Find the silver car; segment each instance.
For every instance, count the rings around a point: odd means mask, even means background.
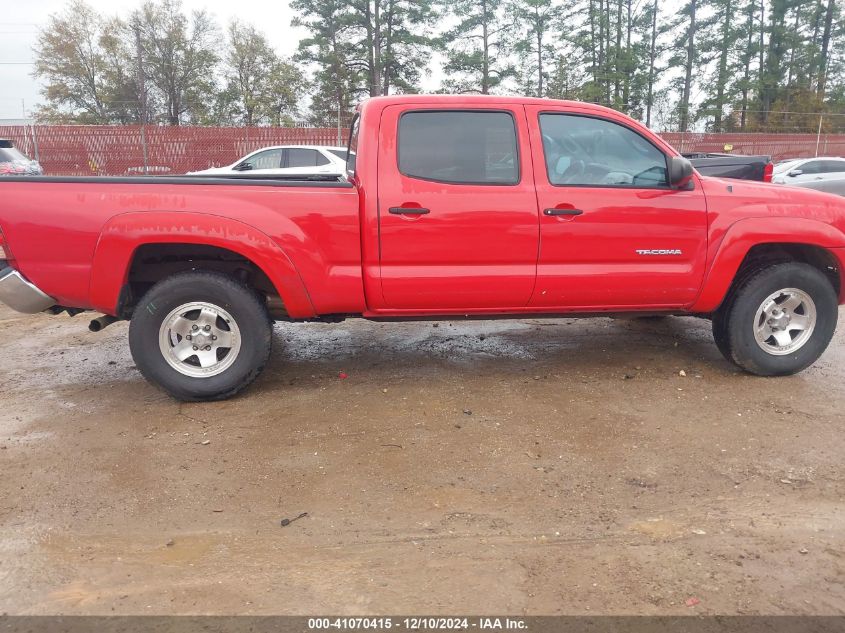
[[[845,158],[835,157],[817,157],[815,158],[796,159],[779,162],[773,169],[772,183],[784,184],[817,190],[845,196]]]
[[[221,176],[243,173],[268,176],[279,175],[333,175],[338,176],[345,174],[347,147],[330,147],[311,145],[286,145],[266,147],[248,154],[230,165],[189,172],[188,175]]]

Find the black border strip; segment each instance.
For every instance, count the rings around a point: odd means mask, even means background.
[[[136,185],[193,185],[198,186],[207,185],[293,187],[345,189],[353,188],[352,183],[344,180],[298,179],[296,180],[282,177],[274,178],[238,175],[222,177],[192,176],[145,176],[129,177],[107,176],[18,176],[0,177],[0,185],[4,182],[16,182],[60,184]]]

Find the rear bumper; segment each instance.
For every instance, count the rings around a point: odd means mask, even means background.
[[[5,267],[0,272],[0,301],[16,311],[29,314],[34,314],[45,310],[55,305],[56,301],[27,280],[17,271],[10,267]]]

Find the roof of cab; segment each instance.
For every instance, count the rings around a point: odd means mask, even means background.
[[[612,112],[618,115],[618,112],[607,107],[585,102],[566,100],[560,100],[532,97],[467,94],[449,95],[431,94],[413,94],[409,95],[396,95],[373,97],[366,99],[359,106],[363,108],[376,107],[386,107],[392,105],[414,104],[433,105],[450,105],[454,104],[469,105],[475,104],[482,105],[500,104],[505,105],[546,105],[565,106],[602,112]]]

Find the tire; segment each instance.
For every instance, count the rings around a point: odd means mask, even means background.
[[[712,331],[714,340],[719,351],[726,360],[733,362],[729,345],[727,327],[728,320],[724,317],[725,312],[720,310],[713,314],[712,319]]]
[[[803,263],[790,262],[775,264],[759,269],[741,280],[729,294],[724,304],[713,316],[712,326],[714,339],[720,351],[727,359],[746,371],[761,376],[783,376],[797,373],[814,363],[826,349],[834,333],[838,317],[838,297],[829,279],[817,268]]]
[[[143,297],[134,310],[129,329],[129,344],[134,361],[144,377],[177,399],[184,401],[209,401],[229,398],[248,386],[261,373],[271,351],[272,324],[264,303],[256,292],[232,278],[221,273],[206,271],[194,271],[174,275],[159,282]]]

